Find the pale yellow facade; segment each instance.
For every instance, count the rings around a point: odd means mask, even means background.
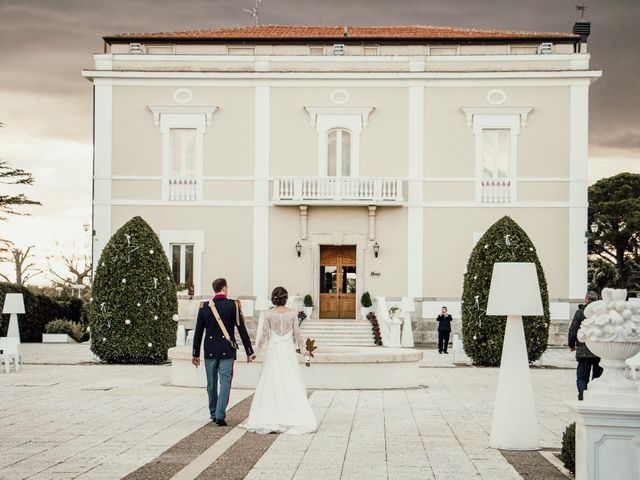
[[[212,278],[226,276],[234,294],[258,301],[277,285],[285,285],[293,295],[311,294],[317,306],[321,287],[319,258],[323,245],[355,245],[357,252],[355,281],[358,296],[365,292],[395,300],[408,296],[425,318],[431,304],[460,301],[465,266],[474,243],[489,226],[506,214],[522,226],[534,242],[546,274],[550,297],[560,310],[578,301],[586,287],[586,178],[588,85],[601,74],[589,69],[589,54],[559,43],[549,55],[536,54],[522,45],[458,45],[450,52],[428,45],[349,45],[345,56],[332,56],[330,43],[323,57],[313,56],[309,45],[250,45],[249,56],[224,44],[154,45],[142,54],[132,54],[128,44],[113,44],[109,53],[95,55],[95,67],[83,73],[95,83],[96,149],[94,212],[96,231],[94,254],[97,258],[111,234],[132,217],[139,214],[153,227],[169,251],[176,245],[191,245],[195,254],[191,274],[197,295],[208,295]],[[188,158],[190,174],[175,174],[177,158]],[[174,132],[185,130],[190,143],[180,151]],[[331,175],[332,162],[350,171]],[[494,154],[498,172],[486,173]]]

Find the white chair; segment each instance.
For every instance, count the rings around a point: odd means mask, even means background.
[[[3,353],[0,356],[0,372],[4,366],[5,373],[9,373],[12,362],[14,365],[14,369],[16,372],[21,369],[22,363],[20,344],[19,338],[15,337],[0,337],[0,349]]]

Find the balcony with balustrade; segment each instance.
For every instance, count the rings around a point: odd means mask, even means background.
[[[489,203],[493,204],[510,203],[512,200],[512,183],[510,179],[506,178],[499,178],[493,179],[489,178],[481,179],[481,199],[482,203]]]
[[[334,205],[339,206],[354,205],[399,206],[405,204],[403,179],[399,178],[361,177],[280,177],[272,179],[272,202],[277,205]]]
[[[196,201],[198,198],[198,188],[199,186],[196,178],[190,177],[169,177],[168,199],[171,201],[181,202],[188,201]]]

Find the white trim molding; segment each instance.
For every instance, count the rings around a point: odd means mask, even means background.
[[[310,126],[316,128],[318,139],[318,174],[322,177],[327,176],[328,141],[327,136],[329,131],[336,129],[345,129],[349,131],[351,135],[350,142],[350,176],[356,177],[359,176],[359,154],[360,136],[364,127],[368,126],[368,117],[375,107],[362,107],[331,106],[327,107],[303,107],[308,112],[310,119]],[[337,175],[340,176],[341,172],[337,171]]]
[[[254,98],[254,128],[255,132],[254,151],[254,173],[255,179],[254,188],[253,227],[253,295],[257,298],[270,298],[268,289],[269,273],[269,228],[270,184],[269,179],[270,163],[270,133],[271,91],[269,86],[256,86]]]
[[[112,173],[112,141],[113,119],[113,85],[94,85],[94,165],[93,196],[93,250],[92,254],[94,272],[97,267],[102,252],[112,234],[111,215],[112,187],[110,177]]]
[[[525,127],[529,113],[533,110],[533,107],[500,107],[496,106],[494,107],[462,107],[462,110],[466,116],[467,126],[472,127],[475,123],[475,117],[477,116],[481,117],[494,116],[518,116],[521,127]]]
[[[154,123],[157,127],[161,125],[163,115],[204,115],[206,119],[206,127],[211,127],[212,123],[213,114],[217,111],[218,107],[216,106],[169,106],[155,106],[149,105],[148,108],[153,113]]]
[[[475,202],[502,203],[507,203],[511,204],[517,202],[517,180],[518,136],[522,127],[526,125],[528,116],[534,107],[461,107],[462,112],[466,115],[467,126],[471,127],[475,138],[475,172],[476,177]],[[502,129],[509,130],[509,176],[505,179],[498,179],[497,185],[492,184],[488,187],[493,193],[485,195],[483,181],[483,157],[484,133],[485,129]]]
[[[569,223],[568,227],[569,247],[569,298],[580,299],[584,297],[586,291],[588,278],[587,263],[587,240],[585,233],[588,229],[588,186],[587,173],[588,151],[588,129],[589,95],[588,86],[571,86],[570,91],[570,117],[569,124],[570,130],[569,175],[572,180],[569,185]]]
[[[193,273],[193,278],[195,295],[201,295],[202,255],[205,250],[205,235],[203,230],[159,230],[159,238],[170,265],[170,267],[172,262],[170,244],[194,244]]]
[[[149,109],[153,115],[155,125],[159,127],[162,138],[162,163],[163,167],[162,200],[186,200],[191,201],[203,199],[203,186],[202,177],[204,158],[204,138],[207,128],[211,126],[213,114],[217,111],[217,106],[196,107],[192,106],[158,106],[148,105]],[[172,178],[172,156],[171,129],[196,129],[195,178]]]
[[[423,296],[424,280],[424,212],[423,208],[424,196],[424,162],[425,102],[425,90],[423,86],[410,86],[408,94],[408,201],[407,228],[407,295],[410,299]]]

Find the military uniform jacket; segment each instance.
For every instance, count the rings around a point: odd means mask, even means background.
[[[200,357],[200,347],[204,338],[204,359],[236,359],[236,351],[224,337],[223,333],[216,320],[208,302],[202,302],[198,312],[193,341],[193,357]],[[219,294],[212,300],[231,339],[235,342],[235,329],[237,328],[247,356],[251,356],[254,352],[251,343],[241,310],[239,316],[239,324],[236,324],[236,302]]]

